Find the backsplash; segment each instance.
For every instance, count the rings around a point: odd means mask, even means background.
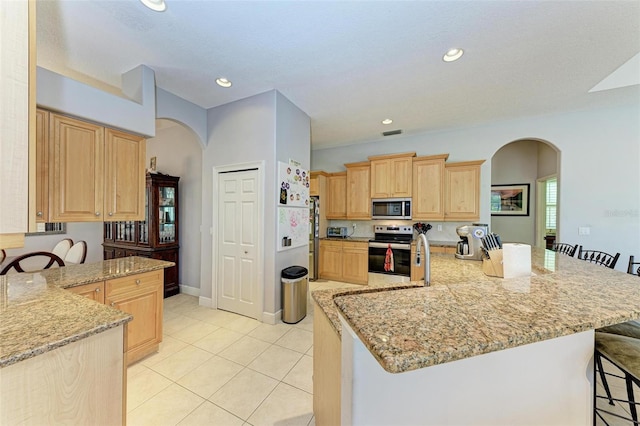
[[[356,220],[328,220],[328,226],[346,227],[350,237],[363,238],[372,238],[374,235],[373,229],[374,225],[386,225],[409,226],[419,222],[428,223],[432,225],[432,229],[428,231],[428,238],[432,241],[457,241],[460,239],[456,232],[456,228],[461,225],[467,224],[470,222],[437,222],[433,221],[429,222],[409,220],[372,220],[368,221]],[[320,231],[320,237],[326,237],[326,229]],[[443,229],[438,231],[438,225]],[[352,225],[356,225],[355,232]]]

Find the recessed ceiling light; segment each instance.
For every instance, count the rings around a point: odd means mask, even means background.
[[[161,12],[166,10],[166,5],[164,0],[140,0],[145,6],[155,11]]]
[[[393,120],[389,118],[382,120],[382,124],[387,125],[391,124],[392,122],[393,124]]]
[[[451,62],[456,60],[460,58],[463,54],[464,53],[463,49],[457,48],[453,48],[449,50],[448,50],[444,56],[443,57],[443,61],[447,62]]]
[[[217,84],[222,87],[227,88],[231,87],[232,86],[232,82],[225,78],[217,78],[216,81]]]

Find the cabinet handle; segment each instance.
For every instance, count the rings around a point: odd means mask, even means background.
[[[96,216],[100,216],[100,212],[96,212],[95,215]]]
[[[101,292],[100,291],[100,288],[96,288],[95,291],[97,293]]]
[[[109,216],[113,216],[113,212],[109,212],[108,214]]]
[[[114,307],[115,306],[115,302],[111,302],[110,306]]]
[[[42,217],[43,216],[43,212],[42,211],[38,211],[37,214],[38,217]]]
[[[140,279],[136,279],[136,283],[138,286],[141,282]]]

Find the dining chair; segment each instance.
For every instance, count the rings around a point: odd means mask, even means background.
[[[574,245],[569,244],[565,243],[553,243],[551,250],[560,253],[573,257],[577,251],[578,249],[578,244]]]
[[[81,264],[85,262],[87,251],[87,245],[85,241],[78,241],[70,248],[65,257],[64,260],[66,264]]]
[[[19,256],[14,259],[0,271],[0,275],[4,275],[13,269],[17,272],[31,272],[51,268],[55,263],[60,267],[65,266],[65,261],[51,252],[39,251],[24,254]]]
[[[627,273],[634,275],[640,276],[640,262],[636,262],[634,261],[634,257],[632,254],[629,259],[628,270],[627,268]]]
[[[605,252],[594,250],[584,250],[580,244],[577,258],[583,260],[610,268],[610,269],[614,269],[618,259],[621,253],[617,253],[614,255]]]
[[[52,252],[62,259],[64,259],[66,255],[69,250],[73,245],[73,240],[69,238],[65,238],[57,243],[54,247],[52,251]]]

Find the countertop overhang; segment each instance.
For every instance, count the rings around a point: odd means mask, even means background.
[[[175,263],[140,257],[128,257],[87,264],[73,265],[30,273],[19,273],[0,276],[0,368],[2,368],[84,338],[127,323],[132,319],[131,315],[106,305],[95,302],[65,290],[67,288],[167,268]]]
[[[334,322],[340,313],[385,370],[394,374],[576,333],[630,320],[640,318],[640,283],[637,277],[539,248],[532,248],[532,277],[505,279],[486,276],[481,269],[481,262],[460,260],[449,254],[432,254],[431,286],[423,288],[387,289],[360,289],[337,291],[315,291],[313,296],[339,332],[341,327]]]

